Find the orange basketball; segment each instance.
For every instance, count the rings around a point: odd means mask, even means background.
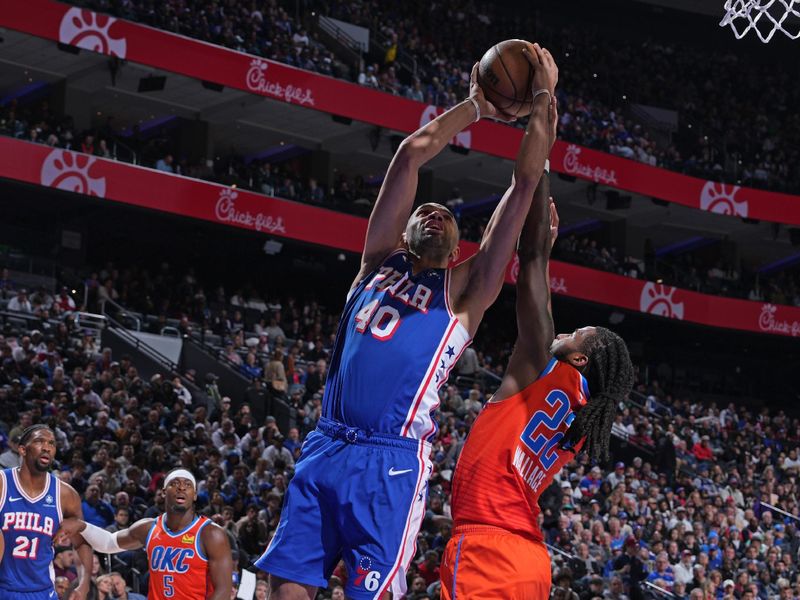
[[[529,115],[532,110],[532,98],[533,70],[522,49],[527,47],[533,53],[532,43],[523,40],[513,39],[498,43],[487,51],[480,60],[477,80],[487,100],[499,110],[513,116],[520,117]]]

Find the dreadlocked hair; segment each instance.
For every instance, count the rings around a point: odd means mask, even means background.
[[[634,376],[633,366],[625,342],[615,333],[605,328],[597,327],[595,335],[588,336],[580,350],[588,357],[588,361],[582,372],[589,384],[590,397],[587,404],[579,410],[560,443],[562,448],[574,448],[582,439],[586,439],[582,450],[586,452],[593,461],[608,460],[610,456],[609,449],[611,430],[618,403],[625,399],[633,386]]]
[[[23,431],[19,438],[19,445],[24,446],[30,439],[35,432],[41,430],[45,430],[52,431],[50,427],[46,424],[38,423],[40,424],[35,424],[28,427]]]

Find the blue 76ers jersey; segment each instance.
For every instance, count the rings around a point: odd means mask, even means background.
[[[3,592],[33,592],[53,589],[54,574],[52,564],[54,556],[53,537],[61,522],[62,518],[59,489],[60,481],[51,474],[47,475],[48,484],[38,497],[32,498],[24,493],[18,479],[18,469],[7,469],[0,472],[4,492],[0,497],[0,532],[4,539],[4,550],[0,564],[0,598],[6,597]]]
[[[429,269],[414,275],[410,258],[405,250],[398,250],[387,257],[383,264],[351,290],[339,324],[323,402],[323,416],[362,429],[425,440],[435,434],[436,426],[431,416],[439,404],[438,389],[447,380],[450,371],[471,340],[467,331],[450,310],[448,295],[450,269]]]

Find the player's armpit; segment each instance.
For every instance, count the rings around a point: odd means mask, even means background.
[[[208,600],[230,600],[231,591],[233,572],[233,561],[228,536],[223,529],[212,523],[202,528],[200,541],[208,560],[209,573],[214,589],[214,593]]]

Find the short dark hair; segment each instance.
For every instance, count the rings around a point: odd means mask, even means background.
[[[47,430],[53,433],[52,429],[45,424],[39,423],[40,424],[35,424],[28,427],[23,431],[19,438],[19,445],[24,446],[29,442],[34,433],[40,430]]]

